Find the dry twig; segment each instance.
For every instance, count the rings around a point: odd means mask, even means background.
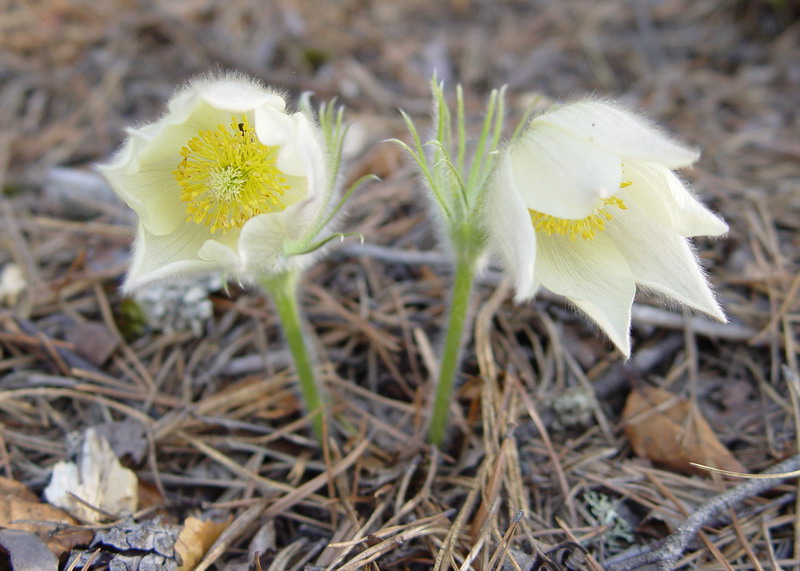
[[[607,561],[610,571],[631,571],[649,564],[658,564],[659,569],[668,570],[673,568],[674,564],[683,553],[687,546],[703,525],[727,508],[747,499],[754,497],[778,485],[791,476],[781,478],[751,479],[721,493],[699,506],[669,537],[655,545],[647,552],[629,559],[617,557]],[[775,474],[791,472],[800,469],[800,453],[769,468],[762,474]]]

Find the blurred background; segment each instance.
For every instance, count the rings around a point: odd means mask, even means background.
[[[728,162],[729,154],[743,147],[773,147],[790,138],[797,98],[797,1],[702,1],[656,0],[640,2],[619,0],[554,2],[549,1],[475,0],[423,1],[341,0],[322,3],[302,0],[189,0],[181,2],[47,0],[3,1],[0,25],[4,166],[9,182],[27,179],[30,165],[75,164],[104,158],[121,139],[123,126],[156,117],[176,85],[189,78],[218,69],[238,69],[294,94],[312,90],[321,100],[336,96],[352,111],[396,120],[398,106],[413,114],[428,111],[428,82],[434,70],[447,85],[462,84],[468,96],[479,97],[492,88],[507,84],[513,109],[526,105],[532,94],[550,100],[596,94],[633,104],[706,149],[707,161]]]

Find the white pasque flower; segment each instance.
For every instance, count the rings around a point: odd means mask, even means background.
[[[304,244],[311,240],[330,201],[326,160],[320,128],[304,113],[287,113],[284,97],[253,80],[234,74],[194,80],[170,99],[166,114],[154,123],[128,131],[129,137],[110,163],[98,167],[120,197],[137,213],[139,220],[133,260],[123,289],[128,291],[158,280],[223,271],[246,275],[280,272],[291,263],[286,255],[287,243]]]
[[[502,152],[493,187],[488,191],[486,223],[492,245],[515,284],[517,302],[531,298],[541,286],[567,298],[596,322],[626,356],[630,354],[630,319],[636,284],[725,321],[687,237],[702,235],[718,235],[727,231],[727,224],[703,205],[671,170],[690,165],[699,157],[698,152],[680,145],[635,114],[603,101],[584,101],[558,107],[533,119],[524,132]]]

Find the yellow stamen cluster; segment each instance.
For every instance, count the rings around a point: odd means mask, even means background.
[[[186,221],[209,226],[212,233],[220,229],[225,233],[232,228],[240,228],[250,219],[259,214],[283,210],[286,206],[282,198],[289,187],[285,175],[276,167],[277,148],[266,146],[260,142],[246,116],[233,117],[229,126],[220,123],[214,131],[202,131],[181,148],[182,159],[173,174],[181,188],[180,199],[186,203]]]
[[[621,199],[615,196],[603,200],[603,205],[595,210],[587,217],[580,219],[565,219],[559,218],[529,209],[532,222],[536,231],[541,232],[549,236],[555,234],[567,236],[574,242],[578,237],[588,240],[593,239],[597,233],[605,230],[606,222],[614,218],[605,208],[614,207],[625,211],[627,207]],[[623,188],[631,184],[630,182],[621,184]]]

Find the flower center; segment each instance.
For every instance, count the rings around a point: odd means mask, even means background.
[[[214,131],[202,131],[181,148],[182,159],[173,174],[181,188],[180,198],[186,205],[186,221],[209,226],[212,233],[220,229],[225,233],[232,228],[240,228],[250,219],[259,214],[283,210],[286,206],[282,198],[289,188],[285,175],[276,167],[277,148],[264,146],[256,136],[246,116],[234,118],[228,127],[220,123]]]
[[[579,219],[565,219],[559,218],[529,209],[532,222],[536,231],[544,233],[549,236],[555,234],[567,236],[574,242],[578,237],[587,240],[592,240],[598,232],[604,231],[606,223],[614,217],[606,209],[612,207],[626,211],[627,207],[620,197],[612,197],[603,200],[603,205],[595,210],[586,217]],[[632,183],[623,183],[624,188]]]

